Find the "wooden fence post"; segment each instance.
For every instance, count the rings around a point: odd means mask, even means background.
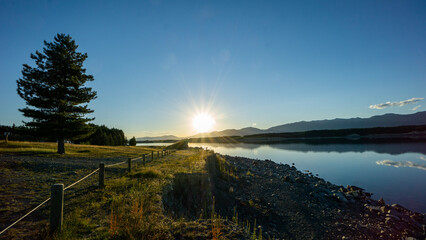
[[[157,151],[157,158],[159,158],[159,151]]]
[[[152,150],[151,155],[151,161],[155,160],[154,159],[154,152]]]
[[[61,231],[62,227],[63,219],[63,214],[64,192],[64,185],[62,184],[53,184],[51,188],[51,198],[50,225],[50,232],[52,233],[57,231]]]
[[[105,188],[104,180],[105,176],[104,172],[105,174],[105,163],[100,163],[99,166],[99,187],[103,188],[104,186]]]
[[[145,166],[145,159],[146,155],[144,153],[143,155],[143,166]]]
[[[128,172],[131,172],[131,158],[128,158]]]

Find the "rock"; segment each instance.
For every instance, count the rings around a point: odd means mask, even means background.
[[[400,218],[397,216],[390,214],[386,214],[386,219],[389,218],[391,218],[397,221],[400,221]]]
[[[385,204],[385,202],[383,198],[381,198],[378,200],[378,204],[384,206]]]
[[[295,180],[295,182],[301,183],[305,183],[306,182],[304,178],[302,177],[297,177]]]
[[[396,209],[400,211],[400,210],[404,208],[398,204],[392,204],[391,206]]]
[[[372,213],[373,211],[380,212],[381,212],[381,207],[377,206],[366,205],[368,206],[366,206]]]
[[[388,214],[396,216],[399,218],[402,218],[403,215],[399,212],[394,209],[391,209],[387,211]]]
[[[422,215],[420,214],[414,214],[410,215],[410,218],[417,222],[421,223],[423,219]]]
[[[284,176],[283,179],[283,181],[292,183],[293,181],[294,183],[294,179],[290,176]]]
[[[380,208],[382,213],[387,213],[389,209],[389,207],[387,206],[381,206]]]
[[[355,186],[349,186],[348,184],[347,189],[348,189],[352,191],[359,191],[363,192],[364,190],[365,189]]]
[[[421,231],[421,229],[422,231],[425,225],[423,225],[415,221],[411,221],[409,224],[416,228],[417,228],[417,230]]]
[[[339,201],[343,202],[347,203],[345,202],[349,202],[348,201],[344,195],[340,192],[337,192],[333,193],[333,196],[339,200]]]
[[[356,198],[357,198],[361,195],[356,191],[351,191],[347,193],[347,194],[352,196]]]

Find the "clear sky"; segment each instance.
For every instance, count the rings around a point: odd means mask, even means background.
[[[123,129],[128,137],[152,136],[170,134],[185,136],[195,134],[191,121],[196,113],[206,111],[215,118],[215,130],[253,126],[261,129],[295,121],[358,117],[366,117],[390,112],[406,114],[425,110],[426,80],[426,1],[277,1],[72,1],[22,1],[0,0],[0,125],[20,124],[24,119],[18,109],[26,104],[16,93],[16,80],[21,77],[22,63],[32,64],[30,54],[43,48],[43,40],[52,41],[56,33],[69,33],[79,46],[79,50],[89,54],[84,66],[96,80],[90,84],[98,93],[98,98],[88,105],[94,110],[95,123]]]

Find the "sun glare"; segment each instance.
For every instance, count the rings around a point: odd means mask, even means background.
[[[196,115],[193,119],[193,127],[196,132],[197,130],[197,133],[201,133],[208,132],[212,130],[215,123],[215,120],[210,115],[205,113],[203,113]]]

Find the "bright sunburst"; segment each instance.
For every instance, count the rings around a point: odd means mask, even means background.
[[[215,120],[209,114],[205,113],[199,113],[201,114],[197,114],[193,119],[193,127],[196,132],[197,130],[197,133],[201,133],[208,132],[212,130],[215,123]]]

